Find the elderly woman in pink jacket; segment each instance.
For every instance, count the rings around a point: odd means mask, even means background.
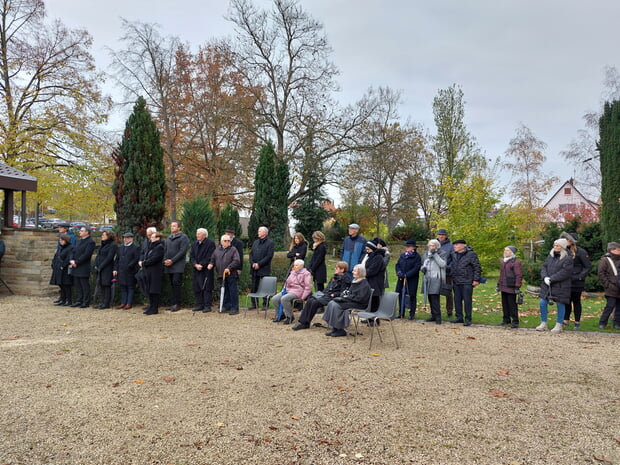
[[[304,261],[300,259],[294,261],[292,269],[285,282],[286,294],[281,293],[274,296],[272,300],[276,311],[281,303],[286,317],[283,324],[288,325],[294,321],[293,312],[293,301],[297,299],[305,300],[312,292],[312,287],[311,274],[304,266]]]

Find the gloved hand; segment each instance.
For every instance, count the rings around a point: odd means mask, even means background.
[[[550,286],[551,282],[550,277],[545,277],[544,279],[544,283],[548,286]]]

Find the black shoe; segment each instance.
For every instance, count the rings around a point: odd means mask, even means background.
[[[230,315],[238,315],[239,313],[239,311],[237,310],[231,310],[227,313]]]
[[[518,329],[519,325],[518,323],[512,323],[510,327],[512,328],[510,329]]]
[[[342,329],[337,329],[333,331],[332,330],[331,337],[343,337],[347,335],[347,334],[346,330]]]
[[[65,301],[57,301],[53,303],[55,306],[61,306],[65,305]]]
[[[143,313],[146,315],[154,315],[160,313],[157,310],[153,311],[151,310],[149,310]]]
[[[77,307],[81,307],[82,305],[82,303],[80,302],[76,302],[72,304],[71,303],[70,307],[77,308]]]
[[[202,313],[208,313],[212,311],[211,307],[203,307],[202,309]]]
[[[198,312],[203,311],[204,307],[202,306],[198,306],[194,308],[193,307],[192,312]]]
[[[110,306],[108,305],[101,305],[97,308],[102,309],[110,309]]]
[[[65,301],[62,305],[67,307],[71,307],[72,306],[72,302],[69,300],[67,301]]]
[[[146,305],[148,306],[145,306],[141,309],[144,311],[148,311],[150,307],[151,306]]]
[[[246,309],[249,311],[253,311],[257,310],[257,307],[253,306],[249,307]]]
[[[87,308],[90,306],[87,304],[83,304],[78,307],[80,308]]]
[[[599,329],[604,330],[606,326],[605,324],[599,324]]]
[[[511,324],[510,321],[502,321],[501,325],[503,326],[507,326]]]
[[[283,324],[285,325],[289,325],[292,324],[293,320],[294,322],[294,317],[288,317],[284,320]]]
[[[614,324],[613,329],[616,330],[620,330],[620,325],[616,324]]]
[[[462,319],[457,318],[457,319],[452,320],[449,322],[454,323],[464,323],[464,320]]]
[[[172,312],[177,312],[182,308],[178,305],[176,304],[171,307],[170,307],[169,311]]]
[[[436,320],[436,324],[439,325],[443,324],[442,323],[442,320]]]
[[[409,320],[412,321],[415,319],[415,314],[410,314],[409,316]]]
[[[436,318],[430,318],[426,319],[426,322],[435,322],[437,321]]]
[[[453,313],[451,312],[447,312],[447,316],[450,317],[454,316],[453,315]]]
[[[472,321],[470,320],[465,320],[463,324],[465,326],[470,326],[472,325]]]
[[[309,329],[309,324],[306,324],[299,322],[298,323],[294,325],[291,329],[296,331],[298,330]]]
[[[329,336],[331,337],[334,331],[335,331],[337,330],[332,330],[327,332],[326,331],[325,336]]]
[[[53,300],[53,304],[58,305],[58,304],[62,304],[63,300],[59,298],[60,299],[58,299],[54,301]]]

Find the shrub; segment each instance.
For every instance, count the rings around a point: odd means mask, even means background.
[[[528,262],[523,264],[523,278],[526,283],[533,286],[540,286],[542,280],[541,275],[541,264],[537,263]]]

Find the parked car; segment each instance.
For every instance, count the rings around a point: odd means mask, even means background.
[[[64,222],[64,220],[57,218],[42,218],[44,219],[40,219],[39,223],[42,229],[57,229],[59,224]]]
[[[71,222],[70,224],[70,228],[74,231],[76,232],[80,230],[83,227],[89,228],[89,226],[87,223],[83,222]]]
[[[113,231],[115,227],[115,225],[107,224],[105,225],[101,225],[97,230],[101,232],[106,231]]]

